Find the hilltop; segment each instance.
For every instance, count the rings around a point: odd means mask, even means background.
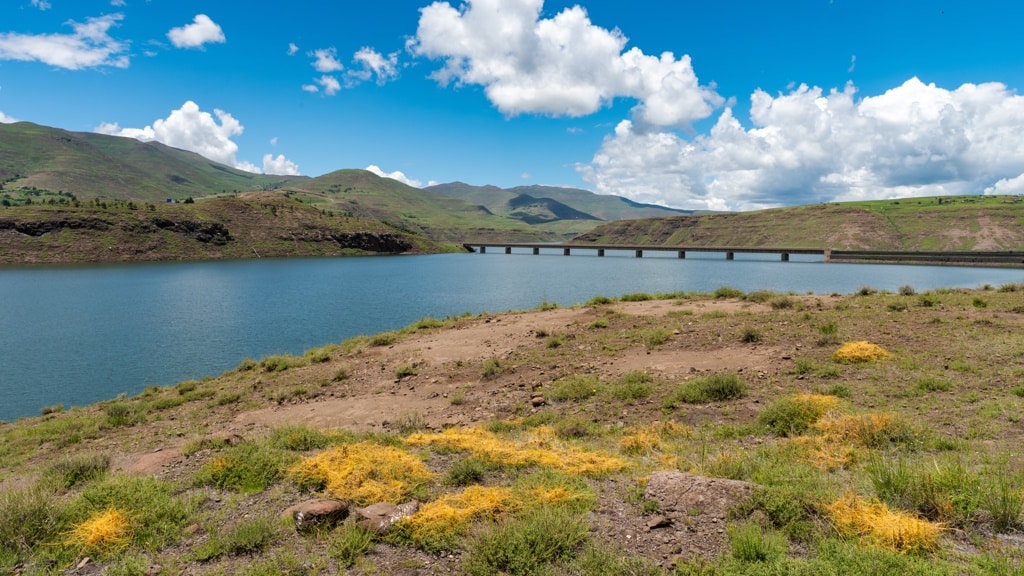
[[[1024,408],[1019,341],[1006,336],[1024,330],[1019,284],[995,289],[878,293],[866,287],[852,296],[802,296],[721,289],[712,294],[631,294],[616,298],[596,297],[583,306],[420,321],[404,329],[288,355],[246,361],[220,377],[189,381],[81,408],[47,407],[42,416],[0,425],[0,571],[17,573],[114,574],[574,574],[585,575],[802,574],[1015,574],[1021,569],[1024,500],[1019,415]],[[397,522],[356,523],[378,502],[402,505]],[[313,500],[336,511],[318,525],[292,512],[292,506]]]

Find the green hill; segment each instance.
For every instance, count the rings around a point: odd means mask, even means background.
[[[574,239],[574,243],[635,244],[678,246],[791,247],[846,249],[909,250],[1020,250],[1024,245],[1024,200],[1020,197],[965,196],[824,204],[765,210],[753,212],[686,216],[607,223]]]
[[[155,142],[142,142],[136,139],[81,132],[71,132],[24,122],[0,125],[0,191],[32,189],[71,193],[80,199],[102,198],[156,202],[171,198],[201,197],[215,194],[273,189],[287,182],[300,181],[306,177],[259,175],[236,169],[207,159],[197,154],[177,149]]]
[[[294,257],[437,252],[452,249],[372,220],[360,219],[316,208],[283,194],[268,192],[256,192],[242,195],[201,199],[193,203],[142,203],[100,200],[69,202],[61,195],[62,203],[36,203],[32,205],[0,208],[0,264],[153,261],[197,260],[272,257]]]

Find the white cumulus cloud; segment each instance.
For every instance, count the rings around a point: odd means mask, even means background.
[[[40,10],[43,11],[50,9],[52,7],[51,3],[45,0],[32,0],[32,5],[36,7]]]
[[[347,75],[348,81],[357,83],[369,80],[376,76],[376,83],[381,86],[398,76],[398,51],[385,56],[369,47],[363,47],[354,54],[353,61],[357,64],[358,68],[349,71]]]
[[[620,123],[589,162],[577,167],[583,178],[600,192],[618,194],[635,200],[679,207],[734,210],[829,201],[953,194],[997,193],[1020,189],[1024,168],[1024,100],[1001,83],[965,84],[952,91],[913,78],[882,94],[858,99],[853,85],[825,94],[820,88],[803,86],[775,96],[758,89],[751,96],[750,128],[745,128],[726,107],[709,133],[686,139],[671,130],[640,130],[628,120]]]
[[[288,46],[287,53],[290,57],[294,55],[299,51],[299,47],[295,44],[290,42]]]
[[[221,27],[205,14],[199,14],[194,17],[193,23],[184,26],[171,29],[167,34],[168,38],[176,48],[200,48],[209,43],[226,43],[226,38]]]
[[[105,66],[124,68],[129,67],[128,43],[113,39],[108,32],[123,19],[123,14],[112,14],[87,19],[84,23],[69,21],[73,34],[44,34],[34,35],[14,33],[0,33],[0,60],[36,61],[57,67],[72,70]]]
[[[457,9],[447,2],[436,2],[422,9],[416,36],[409,41],[408,48],[413,55],[442,60],[445,64],[431,76],[443,84],[452,82],[481,85],[491,102],[505,114],[537,113],[561,116],[581,116],[591,114],[618,98],[629,98],[639,101],[633,111],[637,124],[685,127],[693,121],[707,117],[725,101],[710,88],[700,85],[687,55],[676,57],[669,51],[654,57],[634,48],[624,51],[627,39],[620,31],[604,29],[593,24],[584,9],[577,5],[563,10],[551,18],[540,18],[544,0],[469,0]]]
[[[402,171],[396,171],[389,173],[384,172],[378,165],[370,165],[364,169],[381,177],[393,179],[416,188],[421,188],[423,185],[421,181],[407,177]]]
[[[13,123],[18,122],[18,120],[5,114],[1,111],[0,112],[0,123]]]
[[[299,175],[300,173],[298,165],[281,154],[274,156],[268,153],[263,156],[263,173],[275,175]]]
[[[166,145],[195,152],[209,159],[243,170],[259,173],[261,168],[249,162],[237,160],[238,146],[233,138],[242,134],[244,130],[243,125],[229,113],[215,108],[213,115],[201,110],[195,102],[187,101],[178,110],[173,110],[167,118],[158,119],[151,125],[141,128],[122,128],[116,123],[104,123],[95,129],[97,133],[135,138],[144,141],[158,141]],[[287,169],[290,163],[282,156],[270,159],[270,165],[275,169]],[[267,160],[266,156],[263,162],[266,166]]]
[[[344,66],[337,58],[337,50],[333,48],[316,49],[311,55],[314,59],[313,66],[316,71],[323,73],[329,73],[343,70]]]
[[[997,181],[992,186],[985,189],[984,194],[989,195],[1020,195],[1024,194],[1024,173],[1012,178],[1004,178]]]

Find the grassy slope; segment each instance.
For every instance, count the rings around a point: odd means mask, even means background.
[[[471,203],[426,192],[363,170],[339,170],[286,189],[318,196],[339,210],[350,212],[357,216],[381,220],[399,228],[419,232],[435,240],[452,242],[477,240],[502,239],[513,241],[554,240],[552,232],[542,231],[514,219],[492,214]]]
[[[1021,249],[1024,245],[1024,205],[1019,197],[993,197],[971,196],[939,199],[930,198],[814,205],[743,213],[678,217],[609,223],[577,238],[579,242],[667,245],[803,247],[845,249],[924,250],[982,250]]]
[[[119,199],[131,199],[155,202],[170,197],[182,199],[189,196],[198,197],[227,192],[251,191],[275,187],[284,182],[305,179],[301,177],[266,176],[245,172],[209,160],[197,154],[176,149],[154,142],[144,143],[134,139],[87,133],[71,132],[22,122],[11,124],[0,124],[0,179],[8,190],[22,187],[69,192],[81,199],[100,197]]]
[[[217,378],[148,390],[139,396],[0,425],[0,569],[34,574],[75,565],[84,555],[123,574],[141,574],[156,564],[161,573],[332,574],[354,561],[350,574],[370,574],[418,568],[432,574],[476,562],[529,561],[538,548],[557,545],[535,533],[538,544],[516,548],[508,537],[529,528],[530,509],[480,515],[472,532],[423,541],[453,554],[424,553],[410,539],[368,537],[348,525],[302,534],[273,519],[282,508],[319,491],[315,486],[304,489],[277,471],[328,446],[370,441],[379,455],[394,448],[424,460],[437,475],[416,497],[434,501],[467,485],[510,486],[519,497],[535,489],[577,491],[576,503],[549,504],[548,538],[562,538],[557,528],[566,517],[585,524],[565,556],[541,558],[537,567],[564,574],[864,574],[1020,574],[1024,560],[1015,532],[1024,526],[1024,478],[1021,474],[1022,342],[1006,338],[1024,323],[1018,285],[1001,290],[802,297],[756,293],[745,295],[733,312],[702,312],[737,296],[669,295],[668,314],[596,303],[583,312],[590,321],[559,326],[547,339],[535,339],[492,362],[422,365],[394,389],[423,386],[432,379],[478,380],[451,399],[451,411],[496,413],[483,424],[508,446],[536,435],[546,439],[528,448],[563,447],[627,460],[628,470],[583,480],[540,464],[525,468],[467,457],[462,450],[412,443],[409,434],[429,423],[398,414],[391,432],[355,434],[300,425],[264,432],[226,426],[239,411],[377,393],[367,389],[379,376],[389,347],[443,331],[491,326],[497,339],[508,329],[492,317],[418,323],[405,331],[242,366]],[[691,561],[683,556],[675,572],[657,565],[664,557],[632,555],[685,527],[624,533],[613,524],[648,525],[660,511],[636,486],[653,470],[679,470],[755,482],[761,487],[727,519],[729,545],[718,558]],[[947,523],[935,550],[888,551],[885,546],[838,531],[827,506],[850,493],[886,501],[891,509]],[[731,371],[745,386],[719,399],[687,399],[700,379],[653,364],[629,385],[615,369],[616,361],[651,353],[662,362],[679,355],[760,354],[765,348],[776,362],[759,370]],[[107,506],[126,507],[137,515],[126,544],[83,549],[67,539],[73,525]],[[186,441],[191,455],[154,473],[161,479],[145,481],[109,469],[102,455],[141,454]],[[808,391],[826,395],[837,409],[830,423],[860,423],[837,436],[834,428],[810,426],[804,412],[779,413],[777,401]],[[839,363],[832,356],[842,341],[863,339],[885,346],[894,356],[882,362]],[[534,411],[528,403],[541,393],[555,406]],[[592,508],[597,519],[615,510],[612,527],[586,518]],[[686,510],[687,522],[701,523],[701,510]],[[577,374],[586,381],[584,388],[567,386]],[[555,329],[551,320],[538,311],[537,322]],[[657,419],[675,422],[677,427],[650,426]],[[596,560],[588,541],[604,551]],[[489,381],[500,393],[482,392]],[[558,337],[572,346],[552,346]]]
[[[407,234],[378,222],[331,214],[280,194],[264,192],[230,197],[201,199],[193,204],[135,204],[133,209],[125,203],[108,202],[106,209],[87,202],[77,207],[40,205],[0,208],[0,263],[158,261],[300,256],[322,256],[374,252],[374,238],[403,241],[408,247],[400,252],[434,252],[445,249],[419,236]],[[13,227],[63,222],[59,229],[38,235],[16,231]],[[222,225],[231,240],[220,239],[216,225]],[[379,252],[394,252],[395,248],[382,245]]]

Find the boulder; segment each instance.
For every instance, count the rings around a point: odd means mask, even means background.
[[[291,506],[281,514],[285,517],[290,517],[294,520],[296,529],[301,531],[316,527],[330,527],[348,517],[351,504],[346,501],[334,499],[314,499]]]
[[[419,502],[414,500],[397,506],[389,503],[378,503],[362,508],[357,508],[352,512],[358,526],[380,535],[386,534],[396,522],[415,513],[419,507]]]

